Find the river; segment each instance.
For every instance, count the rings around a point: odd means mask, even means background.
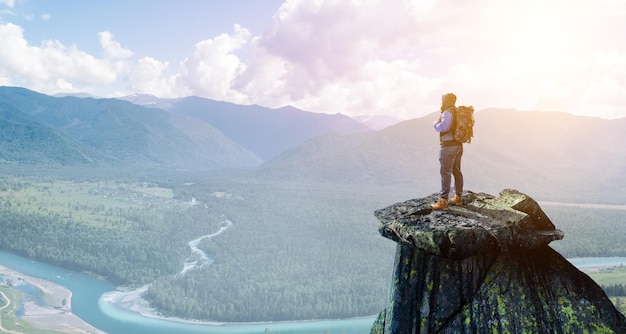
[[[236,334],[277,333],[285,334],[289,333],[298,334],[322,333],[337,334],[362,334],[369,333],[375,316],[351,319],[284,322],[276,322],[245,324],[233,324],[213,325],[186,323],[146,317],[134,312],[119,307],[114,303],[109,303],[102,297],[116,288],[105,281],[77,272],[35,261],[4,252],[0,252],[0,264],[29,276],[37,277],[63,286],[72,291],[72,310],[76,315],[96,328],[111,334],[139,334],[143,333],[158,334],[193,334],[197,333],[212,334]]]

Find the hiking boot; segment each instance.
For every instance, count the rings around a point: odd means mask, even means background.
[[[463,205],[462,199],[461,195],[457,194],[455,194],[453,198],[450,200],[450,204],[455,205]]]
[[[448,202],[446,198],[440,198],[438,202],[430,205],[433,210],[448,210]]]

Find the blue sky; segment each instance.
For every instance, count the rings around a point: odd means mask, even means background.
[[[626,28],[626,0],[466,0],[358,0],[348,1],[326,0],[194,0],[172,1],[159,0],[95,1],[65,0],[0,0],[0,85],[24,87],[48,94],[65,93],[87,93],[106,98],[141,93],[167,98],[193,95],[242,104],[258,104],[270,107],[292,105],[304,110],[352,115],[388,115],[405,119],[422,116],[437,110],[442,94],[452,91],[458,95],[460,104],[474,105],[478,110],[491,107],[514,108],[521,110],[561,111],[606,118],[626,117],[626,47],[622,35]]]
[[[247,0],[211,1],[133,0],[82,1],[78,0],[28,0],[14,2],[13,7],[9,9],[14,15],[2,15],[3,21],[16,23],[25,29],[24,37],[35,45],[44,40],[58,40],[65,45],[75,44],[82,50],[94,55],[102,54],[102,49],[97,37],[98,32],[107,31],[113,34],[120,44],[129,46],[135,54],[173,61],[183,60],[192,51],[195,43],[232,31],[234,24],[240,24],[256,35],[260,34],[271,22],[273,14],[283,1],[271,0],[257,1]]]

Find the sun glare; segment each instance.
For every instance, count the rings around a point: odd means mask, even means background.
[[[531,11],[525,15],[520,15],[509,31],[502,31],[509,34],[512,45],[512,49],[517,55],[527,57],[537,57],[540,59],[555,59],[566,56],[574,50],[577,27],[571,25],[567,17],[554,15],[538,15]]]

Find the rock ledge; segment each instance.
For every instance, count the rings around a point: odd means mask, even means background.
[[[522,248],[531,249],[546,245],[555,240],[561,240],[564,236],[563,232],[557,229],[535,201],[530,197],[515,190],[505,189],[496,197],[488,194],[467,192],[463,196],[464,206],[450,206],[448,211],[436,211],[431,209],[430,204],[436,202],[436,195],[395,204],[375,212],[375,216],[382,222],[379,232],[384,236],[399,243],[404,243],[435,255],[458,260],[492,251],[505,251]]]

